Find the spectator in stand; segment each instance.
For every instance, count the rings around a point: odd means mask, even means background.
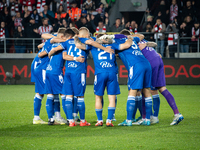
[[[23,21],[24,29],[25,37],[30,39],[32,40],[27,40],[27,51],[28,53],[32,53],[33,51],[33,43],[32,39],[35,38],[41,38],[41,36],[38,32],[38,29],[36,23],[35,25],[35,20],[34,18],[30,18],[28,19],[27,17],[27,19]],[[35,40],[35,48],[37,51],[37,45],[41,43],[41,40]]]
[[[157,20],[157,18],[160,18],[163,23],[168,24],[169,20],[166,18],[170,18],[168,17],[169,13],[169,10],[168,10],[164,0],[161,0],[160,2],[160,6],[156,9],[154,16],[156,17],[153,19]]]
[[[36,3],[35,0],[20,0],[20,2],[22,5],[22,10],[24,10],[24,6],[28,6],[28,9],[31,13],[33,10],[33,5]]]
[[[80,10],[77,6],[77,2],[75,1],[71,2],[71,4],[72,8],[68,11],[69,17],[69,19],[73,22],[75,22],[79,20],[81,16],[81,8]]]
[[[94,21],[95,26],[98,26],[98,22],[103,21],[103,17],[101,17],[101,12],[100,11],[98,12],[97,13],[95,9],[92,13],[92,15],[94,15],[95,16]]]
[[[61,19],[61,14],[59,13],[57,13],[57,18],[55,18],[54,23],[52,26],[53,26],[53,30],[56,31],[58,30],[61,25],[62,27],[62,21],[65,20],[66,22],[66,19]]]
[[[11,16],[15,16],[17,12],[20,12],[22,10],[18,8],[21,8],[20,2],[17,0],[10,0],[9,7],[10,12]]]
[[[94,23],[94,17],[92,15],[88,14],[87,14],[86,18],[88,23],[89,22],[92,26],[91,31],[93,34],[96,30],[96,27]]]
[[[58,8],[58,10],[56,14],[55,12],[55,17],[57,20],[57,14],[60,14],[60,18],[62,19],[70,17],[66,15],[68,14],[66,13],[68,12],[64,11],[63,5],[60,5]]]
[[[132,20],[130,24],[126,29],[135,34],[137,34],[137,32],[141,32],[141,30],[139,29],[137,24],[136,21],[133,20],[133,22]]]
[[[184,21],[180,26],[179,34],[180,38],[185,37],[192,37],[190,36],[191,34],[191,30],[190,29]],[[189,51],[189,40],[187,39],[180,39],[180,51],[184,53],[188,53]]]
[[[191,17],[191,15],[190,17],[189,15],[185,17],[184,22],[186,22],[188,28],[191,29],[193,26],[193,21]]]
[[[145,34],[145,39],[149,41],[153,41],[154,39],[152,32],[152,27],[151,23],[147,23],[146,27],[145,28],[146,30],[144,31],[148,34]]]
[[[54,19],[55,17],[53,12],[49,10],[48,5],[44,5],[44,11],[40,13],[40,16],[43,18],[41,19],[46,18],[50,19],[48,20],[48,24],[50,24],[50,25],[54,23]]]
[[[178,26],[179,28],[180,20],[178,16],[177,15],[175,18],[174,16],[173,23],[175,23],[177,28]]]
[[[25,38],[25,35],[23,29],[22,31],[22,26],[18,26],[17,29],[14,34],[14,38],[15,38],[19,39],[19,40],[15,40],[14,46],[15,48],[15,52],[18,53],[25,53],[26,51],[26,46],[24,41],[26,40],[22,39],[24,40],[21,40],[18,38]]]
[[[195,9],[192,8],[192,5],[190,0],[189,0],[186,2],[186,6],[183,10],[182,15],[182,19],[183,19],[187,16],[189,16],[187,15],[194,17],[192,19],[196,18],[195,17]]]
[[[119,19],[118,17],[115,21],[115,25],[114,23],[110,28],[107,26],[106,25],[106,29],[110,29],[107,31],[112,32],[119,32],[125,28],[124,19],[122,19],[122,23],[120,17]]]
[[[21,18],[25,18],[30,15],[30,11],[28,10],[28,6],[24,6],[24,10],[21,16],[23,17]]]
[[[0,53],[4,53],[4,39],[9,37],[9,33],[7,27],[6,29],[5,22],[3,21],[1,22],[0,33]],[[6,42],[7,44],[7,41]]]
[[[147,25],[150,25],[152,27],[154,25],[153,20],[153,16],[149,15],[147,17],[147,21],[145,21],[142,27],[142,31],[145,32],[146,32],[147,28],[146,29]]]
[[[200,28],[200,26],[198,21],[197,20],[194,24],[194,26],[192,28],[192,33],[191,42],[192,48],[192,52],[197,52],[197,44],[199,43],[197,43],[199,36],[200,38],[200,32],[199,34],[200,30],[199,26]]]
[[[98,24],[98,26],[96,28],[96,33],[100,33],[98,32],[102,33],[106,33],[106,27],[101,20]]]
[[[99,8],[96,9],[96,11],[100,14],[101,18],[103,18],[105,13],[104,4],[100,2],[99,4]]]
[[[17,12],[16,15],[16,17],[13,17],[14,21],[14,26],[16,30],[18,26],[22,26],[22,22],[23,18],[22,20],[20,12]]]
[[[172,0],[172,3],[170,7],[170,22],[173,22],[175,17],[178,16],[178,6],[176,0]]]
[[[95,4],[95,2],[91,0],[86,0],[83,4],[83,10],[86,10],[88,12],[86,13],[91,13],[93,9],[94,11],[96,9]]]
[[[53,27],[52,26],[48,24],[48,18],[44,18],[42,21],[42,27],[41,25],[38,29],[38,33],[41,35],[45,33],[51,33],[53,31]],[[45,42],[45,40],[42,40],[42,42]]]
[[[66,19],[62,19],[62,24],[59,26],[62,27],[68,28],[69,26]],[[56,31],[57,31],[57,30],[56,29]]]
[[[152,31],[154,34],[154,39],[157,40],[157,47],[158,53],[160,53],[163,58],[164,51],[164,47],[165,49],[164,44],[165,35],[164,33],[166,30],[166,26],[164,22],[163,24],[161,20],[159,17],[156,21],[156,23],[153,28]]]
[[[30,16],[30,17],[35,19],[35,23],[37,26],[41,25],[41,18],[37,11],[37,9],[34,9],[31,15]]]
[[[93,28],[92,24],[89,19],[89,22],[85,17],[81,17],[81,19],[80,20],[76,22],[77,27],[79,28],[84,27],[88,28],[91,33],[94,33],[95,31]]]
[[[172,32],[174,33],[169,33],[168,36],[168,44],[169,54],[170,58],[174,58],[174,53],[177,52],[177,48],[178,36],[178,30],[175,23],[171,23],[167,26],[166,31],[167,32]]]
[[[9,12],[7,8],[8,7],[4,7],[4,13],[0,16],[1,18],[0,22],[1,20],[1,22],[4,21],[8,30],[8,31],[12,31],[14,29],[14,25],[12,21],[12,17],[11,17]]]

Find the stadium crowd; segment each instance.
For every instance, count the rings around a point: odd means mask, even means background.
[[[164,51],[167,45],[170,52],[170,57],[174,57],[174,54],[177,50],[177,43],[178,37],[188,37],[190,38],[180,40],[180,52],[197,52],[197,43],[199,36],[200,9],[200,1],[196,0],[148,0],[148,7],[146,11],[147,15],[146,20],[141,27],[135,20],[127,20],[123,17],[121,18],[117,18],[113,25],[110,24],[109,19],[110,10],[115,0],[108,0],[104,1],[98,0],[57,0],[53,1],[49,0],[1,0],[0,5],[0,20],[1,24],[0,43],[0,53],[4,53],[4,38],[41,38],[41,34],[46,33],[50,33],[56,31],[61,27],[75,27],[79,29],[81,27],[87,27],[91,34],[98,32],[118,32],[123,29],[127,29],[134,33],[141,32],[145,32],[146,39],[152,41],[157,39],[158,48],[157,49],[162,56],[165,56]],[[7,47],[7,52],[25,53],[25,52],[29,53],[33,52],[32,40],[25,41],[23,40],[6,40]],[[35,40],[36,46],[42,41]],[[11,50],[13,44],[15,51]],[[168,34],[164,32],[172,32]]]

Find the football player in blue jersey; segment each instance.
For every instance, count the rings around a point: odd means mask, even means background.
[[[116,105],[116,95],[120,94],[120,92],[118,80],[118,75],[117,77],[118,72],[116,63],[115,54],[110,54],[102,50],[95,47],[93,47],[91,51],[92,54],[95,67],[95,71],[94,90],[96,102],[95,105],[95,109],[97,116],[98,119],[96,124],[94,125],[97,126],[103,126],[102,109],[102,100],[104,93],[105,88],[107,87],[107,91],[109,102],[108,110],[108,114],[106,122],[106,126],[110,127],[114,126],[111,121],[112,121],[113,115],[115,113]],[[129,48],[132,42],[132,39],[126,41],[130,43],[126,45],[126,43],[119,46],[124,49]],[[104,47],[111,46],[113,50],[117,46],[114,44],[103,44]]]
[[[146,117],[147,119],[142,123],[145,125],[150,125],[150,119],[152,103],[151,95],[150,91],[151,83],[151,67],[148,61],[143,55],[140,50],[137,44],[144,36],[140,35],[141,38],[138,38],[139,34],[133,38],[133,41],[131,47],[125,50],[121,51],[118,52],[118,54],[125,66],[128,71],[128,85],[129,95],[127,101],[127,119],[118,125],[121,126],[132,126],[132,118],[133,112],[135,108],[135,98],[138,90],[143,89],[143,92],[145,96]],[[128,39],[124,38],[119,40],[115,39],[115,42],[121,44],[123,43]],[[130,35],[129,31],[124,30],[120,33],[126,35]]]
[[[83,48],[81,46],[77,48],[78,44],[77,42],[75,46],[75,44],[74,39],[70,39],[59,46],[53,49],[50,55],[56,51],[63,50],[64,48],[63,57],[66,61],[69,54],[70,55],[74,58],[68,62],[67,60],[65,65],[66,69],[64,80],[63,92],[62,93],[66,95],[65,108],[66,106],[67,114],[67,118],[68,118],[70,122],[70,126],[74,126],[76,125],[73,119],[72,112],[72,101],[73,95],[78,97],[78,102],[77,102],[81,123],[80,121],[80,126],[89,126],[90,124],[85,119],[85,109],[84,94],[86,86],[86,78],[85,74],[86,74],[87,61],[88,50],[92,48],[89,46]],[[89,35],[89,31],[87,28],[83,27],[79,29],[79,37],[81,41],[82,42],[86,44],[96,46],[106,51],[112,52],[114,51],[110,49],[110,47],[106,48],[95,42],[89,39],[88,40]],[[85,60],[84,61],[83,63],[76,62],[79,57]],[[86,51],[83,50],[84,48]]]
[[[55,123],[62,124],[67,124],[67,121],[61,117],[60,112],[60,106],[59,95],[61,92],[63,80],[62,71],[64,60],[60,59],[61,57],[62,59],[62,54],[58,53],[54,55],[56,56],[52,56],[46,68],[46,74],[45,91],[47,95],[47,98],[46,107],[49,120],[48,123],[50,125],[54,124],[54,120],[55,120]],[[66,38],[64,37],[65,31],[66,29],[59,29],[57,37],[60,38]],[[58,46],[58,43],[56,43],[52,44],[54,38],[50,38],[52,39],[49,39],[50,43],[50,49],[51,49]],[[46,52],[42,52],[38,54],[42,57],[47,56],[48,53]],[[61,99],[65,99],[65,95],[61,95]],[[55,119],[53,118],[54,112],[55,114]]]
[[[43,98],[44,94],[43,89],[42,89],[44,86],[44,80],[42,80],[42,75],[44,71],[41,69],[41,65],[39,64],[43,64],[46,63],[47,60],[45,59],[40,59],[37,54],[33,61],[31,65],[31,82],[35,82],[35,94],[36,92],[34,99],[34,113],[33,124],[46,124],[48,123],[44,121],[39,117],[41,106],[41,102]],[[41,49],[40,52],[44,50],[45,50],[46,46],[45,48],[44,44],[40,44],[38,47],[38,49]]]

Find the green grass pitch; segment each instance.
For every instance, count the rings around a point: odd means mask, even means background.
[[[108,100],[106,94],[103,99],[105,100],[103,113],[104,123],[104,127],[95,127],[96,119],[97,121],[94,105],[95,103],[93,91],[93,86],[89,85],[87,87],[85,95],[86,111],[86,120],[92,124],[88,127],[79,127],[81,126],[72,127],[57,125],[52,126],[44,125],[32,125],[33,112],[34,85],[0,85],[0,150],[7,149],[79,149],[143,149],[147,150],[152,149],[158,149],[173,150],[180,149],[193,150],[200,149],[200,86],[190,86],[186,85],[178,86],[167,86],[169,90],[174,96],[179,110],[183,115],[185,119],[178,125],[174,126],[169,126],[173,118],[173,112],[162,95],[160,95],[161,99],[161,104],[159,117],[160,123],[155,125],[147,126],[139,126],[125,127],[117,126],[117,124],[123,121],[126,117],[127,86],[123,85],[120,86],[122,94],[118,95],[118,100],[116,112],[116,117],[117,121],[113,123],[115,127],[106,127],[105,122],[107,115]],[[42,103],[41,113],[40,117],[47,122],[47,114],[45,108],[46,95]],[[65,118],[63,110],[61,108],[61,115]],[[137,112],[137,117],[140,115]]]

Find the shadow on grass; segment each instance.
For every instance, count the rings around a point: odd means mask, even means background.
[[[106,135],[109,136],[113,136],[117,134],[125,135],[126,134],[144,132],[149,132],[147,131],[153,132],[153,130],[157,130],[159,128],[167,128],[171,127],[167,125],[162,125],[142,126],[134,126],[128,127],[122,126],[106,127],[105,124],[101,127],[97,127],[93,125],[86,127],[82,127],[78,126],[74,127],[69,127],[66,125],[55,125],[51,126],[47,125],[38,125],[26,124],[28,125],[16,126],[16,127],[0,129],[0,137],[40,137],[38,136],[45,137],[51,137],[55,136],[64,137],[68,136],[72,137],[89,136],[97,135],[102,136]]]

